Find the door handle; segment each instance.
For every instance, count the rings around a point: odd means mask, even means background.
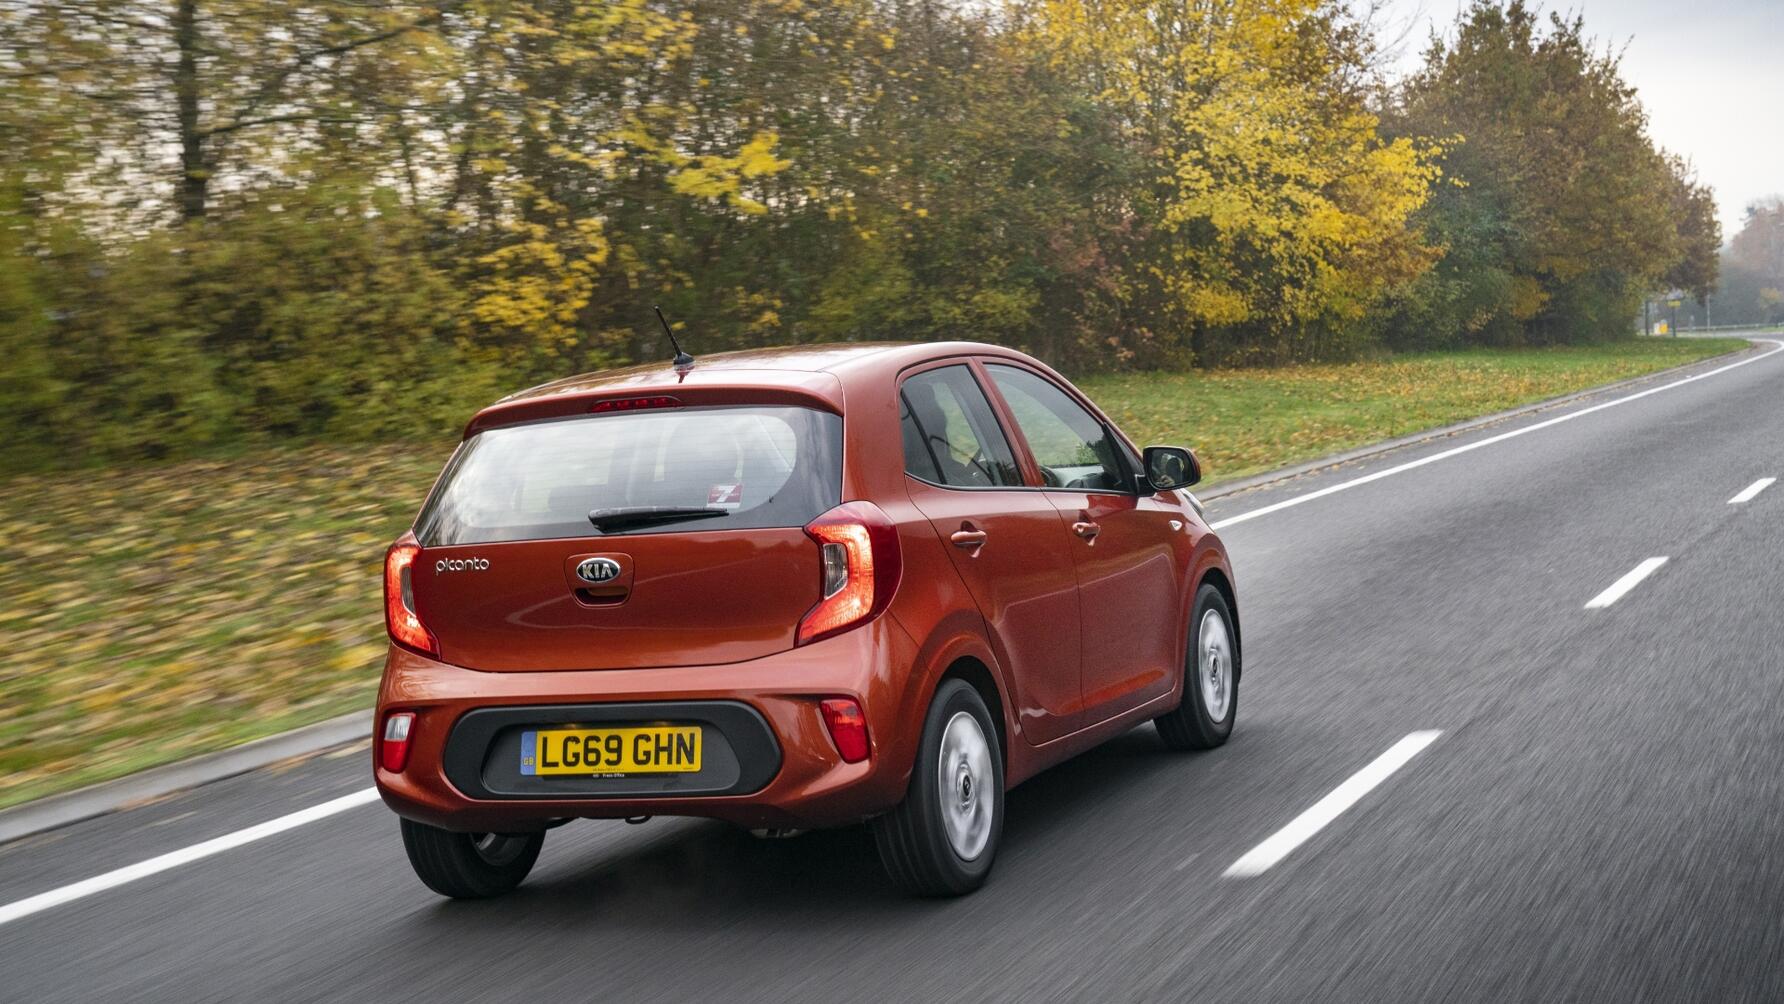
[[[1072,531],[1084,539],[1094,539],[1100,531],[1100,525],[1094,522],[1084,521],[1079,521],[1072,524]]]
[[[950,540],[955,546],[967,549],[976,549],[984,545],[988,534],[982,530],[971,530],[963,529],[950,534]]]

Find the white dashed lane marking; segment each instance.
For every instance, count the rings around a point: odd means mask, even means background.
[[[1752,500],[1774,483],[1777,479],[1773,477],[1760,478],[1736,495],[1728,500],[1728,504],[1742,504]]]
[[[1664,555],[1646,559],[1585,604],[1585,609],[1604,609],[1612,605],[1670,560]]]
[[[1225,877],[1254,877],[1268,870],[1338,817],[1402,767],[1441,735],[1441,730],[1428,730],[1409,734],[1286,825],[1236,861],[1224,873]]]

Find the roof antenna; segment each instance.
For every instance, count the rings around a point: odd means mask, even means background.
[[[659,305],[652,307],[670,341],[676,353],[672,364],[677,367],[691,367],[695,361],[694,357],[682,350],[662,312]]]

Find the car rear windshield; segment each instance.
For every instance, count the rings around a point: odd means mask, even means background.
[[[802,526],[840,502],[841,460],[841,417],[797,406],[732,406],[664,409],[591,416],[484,430],[462,443],[418,519],[415,530],[424,547],[631,533],[664,533]],[[591,511],[634,513],[654,508],[701,510],[685,518],[675,515],[600,532],[590,520]]]

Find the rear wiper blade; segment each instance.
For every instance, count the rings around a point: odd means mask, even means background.
[[[599,530],[605,533],[629,528],[688,520],[728,516],[730,511],[720,508],[661,506],[630,506],[593,509],[588,515],[589,521]]]

